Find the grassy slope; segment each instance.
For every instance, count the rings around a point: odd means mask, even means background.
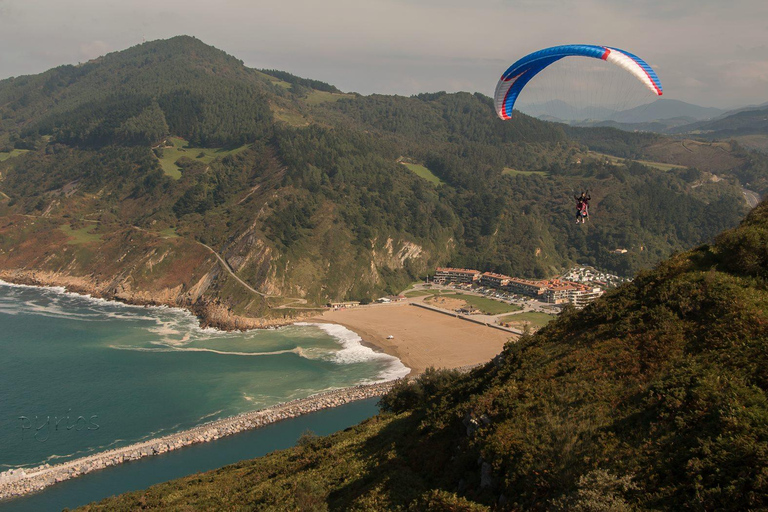
[[[340,93],[335,93],[324,91],[316,90],[312,90],[308,96],[306,97],[305,102],[310,105],[316,105],[328,102],[335,102],[341,99],[346,98],[352,97],[352,95]]]
[[[645,160],[633,160],[643,165],[664,171],[668,171],[674,169],[684,169],[685,166]],[[591,151],[587,155],[591,157],[603,158],[615,165],[621,165],[626,159],[617,157],[603,153]]]
[[[439,177],[432,173],[429,169],[422,165],[418,164],[407,163],[403,162],[406,167],[420,177],[426,180],[435,185],[440,185],[444,183]]]
[[[688,167],[695,167],[700,170],[716,173],[722,173],[743,165],[743,159],[732,153],[731,145],[726,142],[703,142],[691,140],[678,140],[666,139],[651,145],[644,149],[643,155],[647,160]]]
[[[754,134],[750,135],[745,135],[732,138],[738,142],[738,143],[744,147],[760,151],[764,153],[768,153],[768,134]]]
[[[543,327],[553,320],[556,316],[551,314],[536,312],[523,312],[525,313],[514,314],[500,318],[500,321],[505,323],[520,324],[528,323],[537,328]]]
[[[501,174],[514,176],[518,175],[527,176],[536,175],[545,176],[548,174],[543,171],[523,170],[519,170],[507,167],[505,167]]]
[[[28,152],[28,150],[16,149],[14,149],[8,152],[0,152],[0,162],[22,155]]]
[[[429,374],[416,384],[401,385],[386,401],[398,415],[386,414],[328,438],[307,440],[296,448],[106,500],[86,510],[126,510],[144,508],[247,510],[253,508],[367,510],[468,510],[500,505],[505,509],[618,510],[645,509],[665,510],[696,509],[744,510],[768,507],[768,225],[768,203],[761,204],[738,229],[721,234],[716,243],[674,257],[578,313],[570,309],[538,333],[510,346],[492,363],[462,378]]]
[[[158,158],[161,166],[165,174],[177,180],[181,177],[181,169],[175,162],[184,156],[198,162],[208,164],[215,159],[237,154],[246,149],[247,145],[229,149],[225,148],[207,148],[191,147],[186,140],[178,137],[169,137],[167,140],[173,147],[162,147],[162,158]]]
[[[59,228],[68,238],[67,244],[73,245],[102,242],[101,235],[93,232],[94,226],[89,224],[83,227],[76,229],[72,229],[71,225],[63,224]]]

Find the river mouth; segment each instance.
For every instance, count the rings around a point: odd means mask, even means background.
[[[59,511],[66,507],[72,509],[114,495],[146,488],[152,485],[199,472],[216,469],[226,465],[261,456],[273,451],[293,446],[301,435],[309,430],[318,435],[326,435],[353,426],[377,413],[377,398],[371,398],[287,420],[207,443],[190,446],[184,449],[119,465],[56,484],[35,493],[0,501],[0,512]]]
[[[209,422],[184,431],[50,466],[45,465],[23,470],[15,469],[0,473],[0,500],[41,490],[49,486],[74,478],[129,462],[160,455],[197,444],[215,441],[245,431],[261,428],[327,409],[343,406],[353,402],[379,397],[391,389],[393,381],[374,384],[362,385],[325,392],[232,417]]]

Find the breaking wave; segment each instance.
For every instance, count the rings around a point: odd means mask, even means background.
[[[382,382],[402,378],[409,374],[410,369],[401,362],[397,357],[373,350],[362,343],[362,338],[355,332],[339,324],[314,323],[298,322],[293,325],[316,327],[337,340],[342,347],[339,351],[332,352],[330,357],[336,364],[350,364],[370,362],[381,362],[386,363],[387,367],[379,373],[377,378],[366,381],[365,383]]]

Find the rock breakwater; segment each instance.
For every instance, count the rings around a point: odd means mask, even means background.
[[[37,491],[54,484],[85,474],[129,461],[163,453],[194,444],[211,441],[236,433],[321,410],[346,404],[354,401],[381,396],[391,389],[396,380],[382,383],[362,385],[319,393],[306,398],[298,399],[262,409],[219,420],[213,421],[185,431],[54,465],[44,465],[29,469],[15,469],[0,473],[0,500]]]

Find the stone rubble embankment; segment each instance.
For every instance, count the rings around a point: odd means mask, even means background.
[[[37,491],[56,483],[85,474],[125,462],[163,453],[194,444],[212,441],[236,433],[321,410],[346,404],[354,401],[385,395],[397,381],[388,382],[357,386],[324,392],[307,397],[231,417],[210,422],[185,431],[55,465],[44,465],[29,469],[15,469],[0,473],[0,500]]]

